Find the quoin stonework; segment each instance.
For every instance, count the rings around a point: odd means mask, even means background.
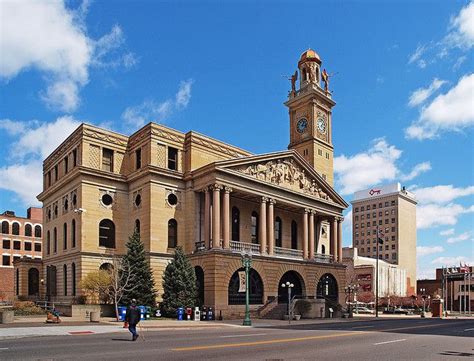
[[[290,125],[288,150],[265,154],[254,154],[193,131],[185,133],[151,122],[131,135],[127,136],[86,124],[79,126],[44,162],[44,188],[38,199],[43,203],[44,243],[43,256],[47,298],[68,303],[82,293],[78,283],[87,273],[106,266],[114,255],[122,255],[126,252],[125,243],[135,229],[139,232],[153,271],[159,300],[163,291],[161,283],[163,273],[177,246],[182,246],[194,265],[199,285],[200,303],[211,307],[226,316],[243,314],[245,295],[238,292],[242,251],[252,255],[252,269],[250,273],[250,302],[253,310],[286,300],[287,291],[280,286],[288,280],[295,285],[293,294],[304,297],[325,299],[334,303],[342,303],[344,299],[345,269],[342,263],[342,212],[348,205],[333,189],[332,109],[335,104],[328,88],[328,79],[322,79],[321,60],[316,51],[308,50],[301,55],[286,104],[289,109]]]
[[[355,192],[351,203],[353,208],[352,219],[353,247],[358,249],[358,255],[366,257],[376,258],[377,245],[379,249],[379,258],[385,261],[399,266],[407,272],[407,293],[411,295],[416,293],[416,208],[417,202],[414,194],[408,191],[398,183],[395,183]],[[383,235],[383,244],[377,244],[376,230],[377,226]]]

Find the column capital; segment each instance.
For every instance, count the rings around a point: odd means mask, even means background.
[[[272,198],[270,198],[269,197],[268,202],[273,205],[276,204],[276,200]]]
[[[335,217],[337,222],[343,222],[344,221],[344,217],[340,216],[341,217]]]
[[[210,189],[214,191],[215,190],[219,190],[219,192],[222,188],[222,185],[218,184],[214,184],[210,186]]]
[[[317,211],[313,209],[310,210],[312,214],[317,215]]]
[[[203,188],[199,191],[205,193],[209,192],[209,186],[207,186]]]
[[[269,201],[270,200],[266,197],[261,197],[261,203],[265,203]]]
[[[310,213],[311,213],[311,209],[307,208],[305,208],[304,211],[305,214]]]
[[[231,193],[233,190],[231,187],[227,186],[223,186],[224,192],[227,193]]]

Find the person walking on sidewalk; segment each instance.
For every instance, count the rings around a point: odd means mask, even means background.
[[[128,324],[128,328],[132,335],[132,341],[136,341],[136,340],[139,336],[136,331],[136,327],[137,325],[140,321],[140,315],[141,317],[140,310],[135,303],[137,303],[135,299],[132,299],[131,304],[127,309],[126,313],[125,320]]]

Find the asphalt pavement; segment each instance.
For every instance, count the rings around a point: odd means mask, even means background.
[[[142,336],[136,341],[132,342],[128,333],[123,330],[111,333],[80,334],[8,339],[0,340],[0,360],[227,360],[359,360],[363,361],[382,360],[467,360],[474,359],[474,320],[460,319],[381,319],[343,322],[294,323],[290,326],[282,322],[265,324],[260,322],[254,327],[229,326],[203,327],[177,329],[138,329]]]

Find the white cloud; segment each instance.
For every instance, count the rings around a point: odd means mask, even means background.
[[[408,63],[410,64],[415,63],[419,63],[421,59],[422,62],[421,56],[426,52],[427,48],[425,45],[418,45],[416,49],[413,54],[412,53],[409,57]]]
[[[24,122],[18,122],[8,119],[0,119],[0,129],[2,129],[6,131],[9,135],[16,135],[20,134],[25,131],[26,125]]]
[[[399,177],[407,180],[412,179],[424,171],[431,169],[429,162],[425,162],[417,165],[406,175],[401,172],[396,164],[401,156],[402,151],[391,145],[383,138],[373,139],[372,147],[365,152],[359,153],[352,156],[342,155],[334,158],[334,168],[336,176],[336,182],[342,194],[346,195],[373,185],[397,179]]]
[[[166,118],[170,116],[173,111],[183,109],[188,106],[191,96],[191,89],[193,81],[192,79],[186,81],[182,81],[176,94],[173,99],[168,99],[162,102],[160,102],[150,99],[145,100],[143,103],[135,106],[127,107],[121,115],[122,119],[128,124],[132,125],[136,128],[141,127],[147,123],[152,121],[157,122],[164,122]]]
[[[352,208],[344,217],[343,226],[347,229],[351,231],[352,231]]]
[[[426,88],[420,88],[414,91],[410,96],[408,106],[413,107],[421,104],[440,88],[442,85],[446,83],[446,81],[435,78],[430,85]]]
[[[473,265],[474,261],[469,259],[470,258],[463,256],[451,257],[447,256],[449,257],[439,257],[432,260],[431,264],[437,265],[440,266],[456,266],[460,264],[459,263]]]
[[[460,215],[474,212],[474,206],[464,207],[458,204],[449,204],[445,205],[433,204],[429,204],[425,205],[419,205],[417,208],[417,229],[424,229],[442,225],[455,225]]]
[[[26,122],[10,121],[10,125],[15,131],[14,135],[18,138],[10,147],[12,164],[0,167],[0,188],[10,191],[15,193],[21,202],[28,206],[39,204],[35,197],[42,191],[42,161],[80,125],[80,122],[69,116],[64,116],[57,119],[53,122],[46,122],[30,121]]]
[[[460,187],[458,188],[451,185],[439,185],[437,186],[421,188],[414,188],[410,190],[415,194],[418,201],[425,204],[430,203],[444,204],[445,203],[451,202],[455,199],[462,197],[469,196],[474,194],[474,186],[469,186],[464,188]]]
[[[452,30],[446,37],[443,42],[453,47],[457,47],[465,49],[470,49],[474,44],[474,2],[471,2],[461,9],[460,13],[455,17],[451,19],[450,27]]]
[[[467,240],[471,238],[471,233],[469,232],[465,232],[457,236],[448,238],[446,241],[449,245],[450,244],[461,242]]]
[[[421,140],[435,138],[443,131],[458,131],[474,125],[474,73],[465,76],[460,79],[458,83],[445,94],[438,95],[430,104],[423,108],[418,120],[410,125],[405,131],[406,137]]]
[[[454,70],[456,70],[460,68],[463,63],[467,60],[467,56],[460,56],[456,61],[452,68]]]
[[[77,9],[68,9],[62,0],[54,1],[2,1],[2,35],[0,39],[0,53],[9,55],[0,57],[0,77],[8,81],[16,77],[19,73],[33,69],[40,71],[47,82],[47,89],[41,92],[41,98],[52,108],[68,112],[74,111],[79,105],[79,90],[89,82],[89,69],[92,64],[103,62],[104,55],[118,47],[123,41],[122,34],[119,27],[114,27],[111,33],[96,41],[88,37],[84,19],[89,3],[85,2]]]
[[[453,235],[455,233],[455,229],[453,228],[451,228],[440,232],[439,234],[442,236],[446,236]]]
[[[432,169],[431,166],[430,162],[423,162],[414,166],[410,173],[403,175],[400,176],[400,179],[404,181],[412,180],[421,174]]]
[[[444,252],[444,248],[440,246],[431,246],[433,247],[427,246],[417,246],[416,248],[418,257],[422,257],[428,255]]]

